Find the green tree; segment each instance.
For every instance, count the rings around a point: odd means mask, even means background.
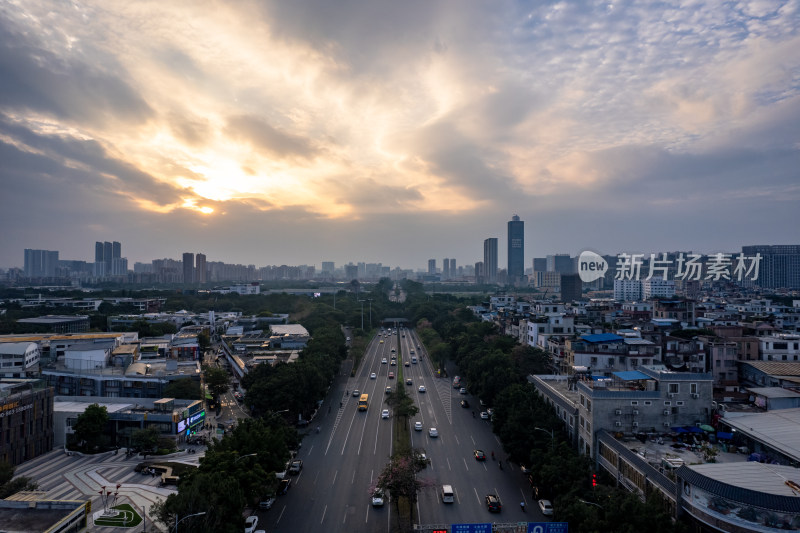
[[[79,443],[84,443],[86,449],[93,450],[104,444],[107,439],[105,431],[109,418],[107,408],[96,403],[88,406],[82,414],[78,416],[73,428],[75,437]]]
[[[205,367],[204,376],[206,384],[210,393],[211,393],[215,400],[220,396],[229,390],[228,373],[224,370],[219,368],[207,366]]]
[[[202,391],[200,383],[190,378],[183,378],[170,382],[164,389],[163,397],[171,398],[193,400],[197,400],[202,399]]]
[[[36,482],[29,478],[22,476],[14,478],[14,467],[3,461],[0,465],[0,499],[4,499],[20,491],[27,490],[35,490],[39,487]]]
[[[131,437],[131,444],[134,449],[145,451],[154,451],[158,444],[160,435],[158,429],[151,427],[142,429],[138,429],[132,432]]]

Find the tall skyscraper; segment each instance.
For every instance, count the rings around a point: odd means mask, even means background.
[[[55,251],[28,249],[24,249],[24,271],[26,276],[30,278],[51,277],[55,277],[59,259],[59,252]]]
[[[120,259],[121,257],[121,243],[117,241],[113,241],[115,242],[112,242],[112,254],[111,256],[112,260],[115,259]]]
[[[111,242],[103,242],[103,260],[105,264],[105,268],[104,270],[106,275],[111,275],[112,271],[113,245]]]
[[[755,271],[751,272],[748,276],[744,276],[746,284],[759,286],[765,288],[781,288],[796,289],[800,288],[800,245],[753,245],[742,247],[742,254],[746,257],[745,266],[749,268],[753,258],[759,253],[761,258],[757,280],[751,281]],[[734,267],[737,262],[734,257]],[[732,276],[733,280],[737,276]]]
[[[450,262],[449,258],[445,258],[443,259],[442,268],[442,278],[444,279],[448,279],[451,277],[450,270],[449,265],[450,267]]]
[[[572,259],[568,254],[556,254],[546,256],[547,266],[547,272],[556,272],[568,274],[576,272],[575,271]]]
[[[335,268],[335,262],[329,261],[322,261],[322,273],[324,277],[332,278],[334,274]]]
[[[428,262],[428,274],[433,275],[437,274],[436,273],[436,260],[434,259],[429,259]]]
[[[509,284],[516,284],[520,282],[524,275],[524,222],[520,220],[519,216],[515,214],[508,223],[507,237],[508,241],[508,258],[507,271]]]
[[[198,253],[195,258],[195,262],[196,266],[195,271],[195,280],[199,283],[207,283],[207,277],[206,254]]]
[[[497,283],[498,256],[498,238],[488,238],[484,240],[484,279],[486,283]]]
[[[183,283],[188,284],[194,283],[194,253],[183,253]]]
[[[456,260],[455,258],[450,258],[449,261],[450,262],[449,267],[449,273],[451,278],[453,278],[457,277]]]
[[[103,242],[97,241],[95,245],[95,263],[104,263],[104,247]]]

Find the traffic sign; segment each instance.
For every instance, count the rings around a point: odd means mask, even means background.
[[[527,532],[530,533],[568,533],[568,522],[555,522],[535,523],[529,522]]]
[[[452,524],[451,529],[451,533],[492,533],[492,523],[477,523],[475,524]]]

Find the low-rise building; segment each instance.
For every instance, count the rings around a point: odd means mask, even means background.
[[[7,343],[0,343],[0,377],[20,378],[29,377],[34,377],[33,374],[38,374],[40,358],[40,353],[39,344],[35,342],[11,342]]]

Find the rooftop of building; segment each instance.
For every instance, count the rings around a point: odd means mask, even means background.
[[[747,365],[766,374],[776,376],[800,376],[800,362],[765,361],[742,361],[740,365]]]
[[[308,336],[309,334],[306,328],[299,324],[284,324],[282,325],[277,324],[273,325],[270,325],[270,330],[273,334],[278,335],[289,335]]]
[[[22,323],[48,325],[64,323],[65,322],[72,322],[88,320],[88,315],[48,315],[39,317],[18,319],[17,321]]]
[[[796,398],[800,397],[800,393],[792,390],[780,387],[754,387],[745,389],[751,393],[766,397],[767,398]]]
[[[761,442],[766,446],[773,449],[794,460],[800,462],[800,408],[791,408],[761,412],[750,413],[744,412],[726,411],[724,418],[719,421],[730,427],[735,431],[739,431],[753,439]]]
[[[68,516],[79,506],[85,505],[86,501],[45,501],[37,499],[41,496],[38,492],[33,494],[33,499],[28,500],[24,499],[19,500],[12,497],[5,500],[0,500],[0,531],[8,533],[25,533],[33,531],[48,531],[60,521]]]
[[[36,343],[28,342],[10,342],[6,343],[0,342],[0,354],[19,355],[24,355],[30,346],[30,345]]]

